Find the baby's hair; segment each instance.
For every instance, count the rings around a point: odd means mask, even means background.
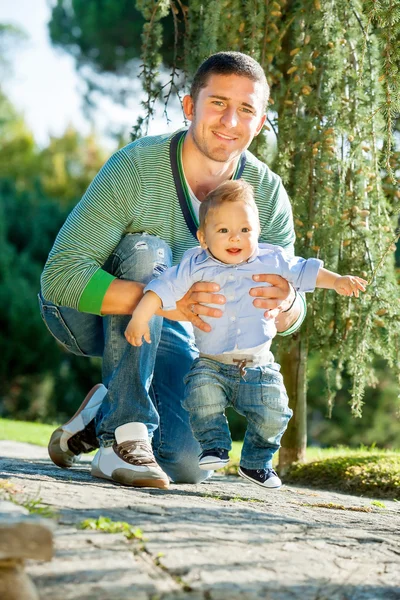
[[[207,195],[203,202],[201,202],[199,213],[199,229],[202,230],[206,224],[208,212],[217,208],[225,203],[242,201],[249,205],[253,210],[258,218],[258,209],[254,199],[253,187],[248,183],[241,179],[236,180],[230,180],[221,184]]]

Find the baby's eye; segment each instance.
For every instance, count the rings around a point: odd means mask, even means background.
[[[245,233],[246,233],[250,232],[250,228],[246,227],[244,227],[243,229],[242,227],[242,232]]]
[[[227,233],[228,231],[228,229],[226,228],[220,228],[218,231],[218,233]]]

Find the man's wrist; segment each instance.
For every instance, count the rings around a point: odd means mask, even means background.
[[[285,336],[291,335],[299,329],[305,318],[307,310],[306,300],[304,294],[297,294],[296,300],[292,308],[288,312],[279,314],[276,320],[277,331],[278,335]]]
[[[297,292],[293,287],[293,290],[294,294],[293,299],[290,304],[288,308],[284,310],[280,311],[287,314],[293,307],[296,301],[297,297]],[[290,300],[290,296],[287,300],[288,301]]]
[[[296,300],[297,295],[296,291],[293,286],[289,283],[290,292],[288,297],[281,303],[281,307],[282,307],[281,313],[285,312],[285,313],[290,311],[290,310],[293,306]]]

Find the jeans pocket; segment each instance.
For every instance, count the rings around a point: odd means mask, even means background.
[[[282,377],[279,373],[272,375],[264,373],[261,384],[262,394],[262,403],[272,410],[279,412],[286,412],[292,414],[291,410],[288,406],[288,398]]]
[[[60,312],[59,308],[55,305],[50,303],[46,303],[41,296],[41,294],[38,294],[38,298],[41,316],[46,327],[50,333],[63,348],[72,353],[79,356],[87,356],[79,347],[75,338],[66,324]]]

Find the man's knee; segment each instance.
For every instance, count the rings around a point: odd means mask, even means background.
[[[104,269],[113,275],[120,279],[136,281],[143,283],[147,283],[152,279],[157,277],[165,270],[172,265],[172,251],[166,242],[155,236],[144,233],[139,234],[126,234],[111,255],[105,264]]]

